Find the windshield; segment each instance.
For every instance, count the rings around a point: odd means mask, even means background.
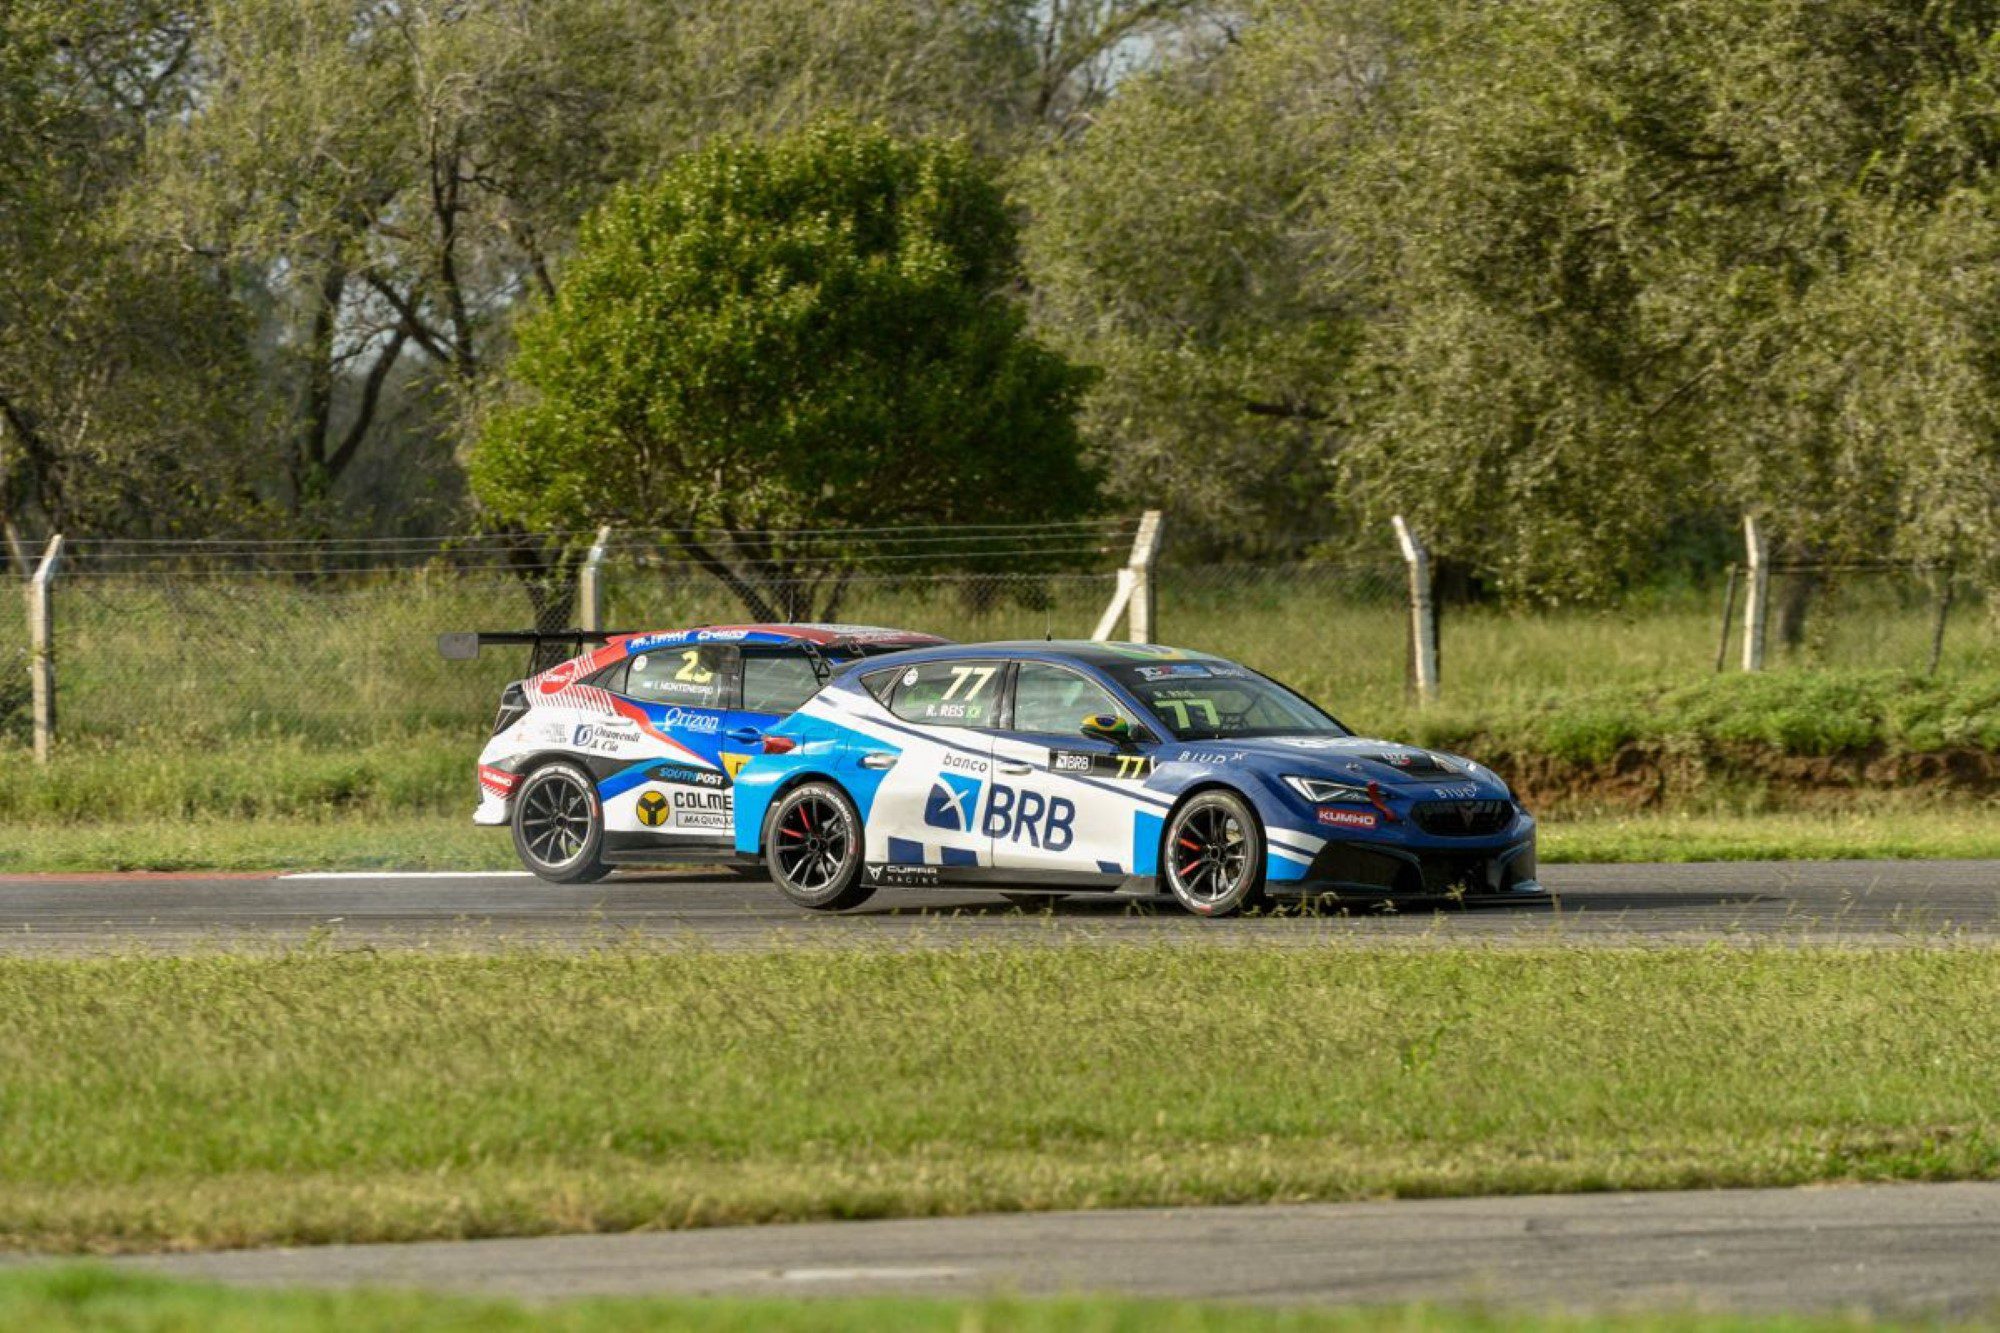
[[[1112,667],[1110,672],[1153,713],[1173,737],[1182,740],[1267,736],[1306,733],[1346,735],[1346,730],[1312,703],[1283,686],[1232,662],[1193,661]]]

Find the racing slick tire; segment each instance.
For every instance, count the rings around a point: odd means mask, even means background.
[[[1265,837],[1260,821],[1246,801],[1233,792],[1217,789],[1200,792],[1186,801],[1171,816],[1163,835],[1160,876],[1163,886],[1185,910],[1200,917],[1221,918],[1265,905]]]
[[[864,877],[864,831],[858,811],[841,787],[826,781],[809,781],[786,792],[774,805],[766,826],[767,862],[772,883],[795,905],[818,911],[837,911],[856,906],[871,897],[875,889]]]
[[[612,868],[601,859],[604,836],[602,803],[591,775],[575,764],[559,760],[535,769],[527,776],[514,800],[511,827],[515,848],[524,866],[540,878],[557,883],[588,883],[603,879]]]

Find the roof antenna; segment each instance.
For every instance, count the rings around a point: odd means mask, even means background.
[[[1052,599],[1045,602],[1045,641],[1053,643],[1052,622]]]

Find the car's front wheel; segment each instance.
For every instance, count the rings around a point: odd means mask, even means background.
[[[871,896],[874,888],[863,878],[863,827],[857,811],[845,792],[830,782],[810,781],[785,793],[774,806],[768,822],[767,858],[773,883],[793,903],[813,910],[835,911],[856,906]]]
[[[1188,912],[1205,917],[1223,917],[1263,905],[1265,870],[1264,836],[1260,821],[1247,803],[1233,792],[1214,790],[1197,794],[1177,809],[1167,825],[1163,839],[1161,876],[1168,891]]]
[[[603,878],[611,870],[601,857],[604,833],[601,801],[589,773],[568,762],[554,762],[532,771],[515,797],[512,819],[513,839],[520,859],[529,870],[543,879],[560,883],[589,883]]]

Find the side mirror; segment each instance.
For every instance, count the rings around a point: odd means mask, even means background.
[[[1098,714],[1085,717],[1079,729],[1084,736],[1123,745],[1132,743],[1135,739],[1134,725],[1127,719],[1114,714]]]

